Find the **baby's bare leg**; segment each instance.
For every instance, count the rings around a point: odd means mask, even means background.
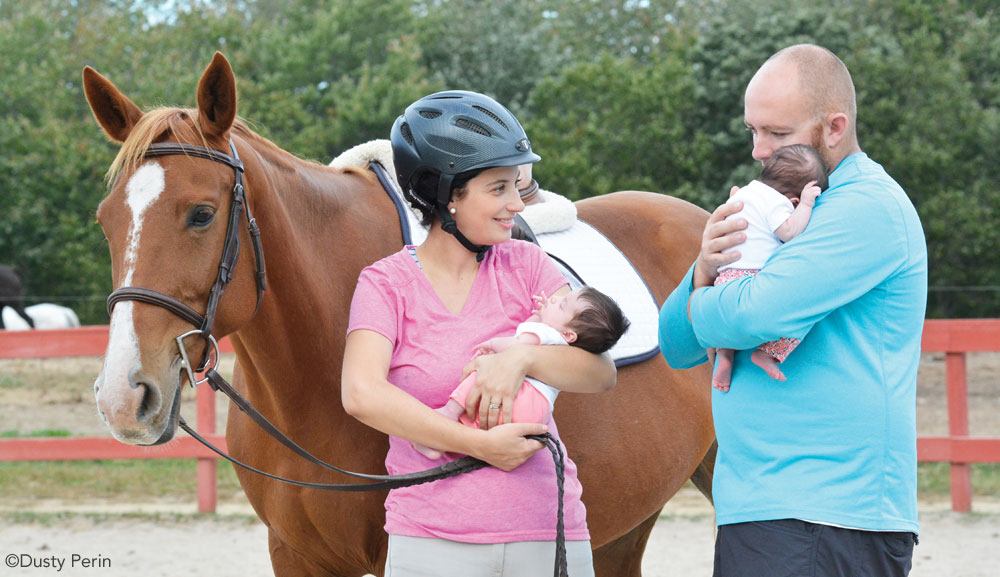
[[[730,388],[734,350],[732,349],[724,349],[720,348],[716,350],[717,362],[712,381],[713,387],[723,392],[727,392]]]
[[[449,399],[448,403],[435,410],[449,419],[457,421],[459,417],[464,411],[464,407],[452,399]],[[441,451],[415,443],[411,443],[413,448],[428,458],[433,460],[440,459],[443,455]]]
[[[780,369],[777,360],[772,356],[761,350],[757,349],[751,354],[751,360],[760,367],[772,378],[779,381],[783,381],[787,378]]]

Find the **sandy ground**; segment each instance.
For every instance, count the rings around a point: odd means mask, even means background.
[[[271,576],[265,530],[245,503],[220,505],[219,515],[196,515],[195,504],[35,502],[28,516],[20,505],[7,504],[0,494],[0,554],[5,560],[0,576],[58,575],[83,576]],[[89,384],[101,367],[98,359],[80,359],[72,363],[30,360],[0,361],[0,431],[28,432],[43,429],[64,429],[79,435],[108,436],[96,413]],[[1000,574],[1000,501],[974,497],[972,514],[952,514],[949,501],[921,501],[921,541],[914,554],[913,577],[994,577]],[[643,563],[644,576],[711,576],[714,539],[712,509],[694,489],[684,489],[668,504],[651,537]],[[1000,436],[1000,387],[996,377],[1000,368],[1000,354],[986,353],[968,356],[970,433],[979,436]],[[918,430],[921,435],[947,434],[943,355],[925,355],[921,368],[918,391]],[[223,429],[227,400],[219,399],[219,431]],[[194,415],[193,395],[186,396],[182,414]],[[227,358],[223,372],[232,364]]]
[[[242,507],[231,507],[217,516],[193,515],[193,505],[189,509],[143,505],[104,506],[76,507],[77,513],[60,515],[29,522],[5,522],[0,525],[0,554],[9,564],[11,555],[29,567],[0,568],[0,575],[20,576],[53,575],[118,577],[233,576],[270,576],[266,529]],[[947,502],[921,504],[921,544],[915,549],[912,577],[996,577],[1000,563],[1000,502],[980,502],[976,504],[981,513],[961,514],[949,512]],[[711,576],[714,537],[711,508],[694,489],[685,489],[668,506],[652,534],[643,563],[643,574],[648,577],[707,577]],[[117,510],[112,514],[83,513],[84,510]],[[64,504],[49,504],[58,510],[75,509]],[[83,558],[91,561],[91,567],[83,566]]]

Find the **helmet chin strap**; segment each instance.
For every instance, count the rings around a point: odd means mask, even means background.
[[[457,225],[446,207],[436,206],[435,211],[436,215],[441,222],[442,229],[446,232],[454,235],[461,245],[470,251],[476,254],[476,258],[477,262],[482,262],[491,245],[478,245],[474,244],[470,241],[458,230]]]

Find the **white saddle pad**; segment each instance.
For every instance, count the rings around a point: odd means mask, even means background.
[[[558,261],[562,261],[577,274],[584,283],[606,294],[616,301],[632,325],[610,352],[618,365],[622,366],[650,358],[658,353],[658,329],[659,307],[644,281],[624,254],[601,233],[585,222],[578,220],[572,227],[564,231],[536,235],[539,245]],[[571,279],[571,285],[576,288],[577,283]]]

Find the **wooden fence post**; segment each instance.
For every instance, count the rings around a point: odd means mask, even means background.
[[[202,513],[216,512],[217,502],[217,457],[197,458],[197,492],[198,510]],[[196,388],[197,404],[197,423],[200,434],[204,436],[214,436],[216,415],[215,404],[215,393],[206,383]]]
[[[969,426],[967,392],[967,377],[966,352],[946,352],[946,379],[949,435],[952,439],[969,436]],[[950,488],[952,500],[952,510],[958,512],[967,512],[971,510],[972,495],[971,472],[971,464],[967,462],[959,462],[951,461],[950,466]]]

